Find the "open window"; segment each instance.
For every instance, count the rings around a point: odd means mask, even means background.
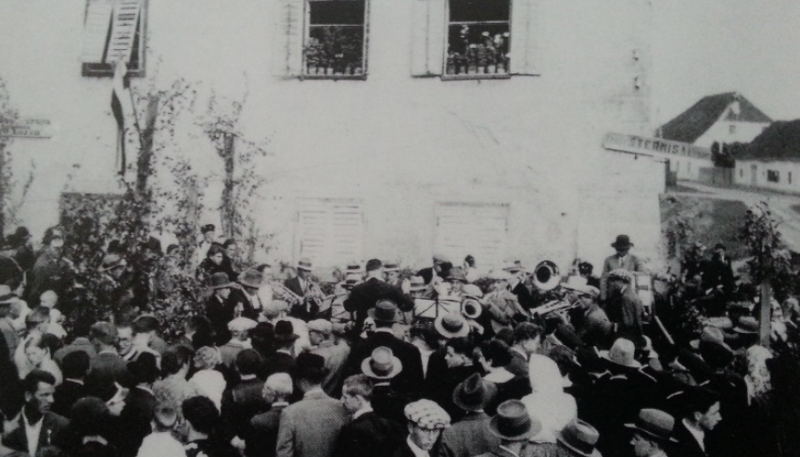
[[[145,33],[147,0],[86,0],[86,6],[82,52],[80,58],[82,65],[82,75],[90,77],[108,77],[113,76],[115,63],[120,59],[124,59],[128,66],[128,74],[132,76],[144,76],[145,60]]]
[[[363,78],[366,72],[367,0],[308,0],[307,29],[303,51],[303,75],[308,77],[329,78]]]
[[[447,32],[447,51],[445,69],[445,75],[486,76],[510,74],[511,0],[448,0],[449,16]]]

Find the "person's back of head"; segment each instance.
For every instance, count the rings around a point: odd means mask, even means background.
[[[237,354],[235,362],[238,373],[243,376],[256,374],[260,371],[262,364],[262,359],[258,352],[252,349],[244,349]]]
[[[503,367],[511,363],[512,359],[509,346],[504,341],[497,339],[492,339],[481,344],[481,350],[485,359],[490,362],[492,367]]]
[[[72,406],[70,412],[70,428],[78,437],[93,436],[98,435],[106,438],[110,438],[107,433],[111,429],[108,425],[111,417],[109,409],[105,402],[99,398],[94,396],[87,396],[76,401]]]
[[[343,385],[343,392],[351,396],[359,396],[363,398],[367,401],[371,401],[374,384],[371,378],[363,374],[359,374],[357,375],[353,375],[345,379]]]
[[[157,318],[153,316],[148,315],[144,315],[135,319],[132,324],[132,328],[135,334],[153,333],[157,333],[159,328],[159,323]]]
[[[540,339],[543,332],[543,328],[538,325],[528,322],[524,322],[519,324],[515,327],[513,332],[514,338],[514,344],[518,345],[525,341],[530,340]]]
[[[97,344],[105,346],[115,346],[117,341],[117,331],[115,326],[108,322],[95,322],[90,328],[89,334],[90,340]]]
[[[220,416],[218,411],[212,400],[204,396],[197,396],[184,400],[181,409],[185,420],[195,432],[205,435],[211,435],[218,424]]]
[[[191,350],[182,345],[176,345],[168,348],[162,356],[161,368],[164,375],[173,375],[178,373],[184,366],[188,366],[191,362],[192,354]]]
[[[293,384],[291,376],[286,373],[276,373],[268,377],[264,386],[264,397],[271,403],[278,401],[286,401],[293,392]]]
[[[88,372],[90,367],[90,356],[85,352],[81,350],[76,350],[65,355],[62,361],[62,371],[65,379],[77,379],[79,380],[84,378]]]
[[[36,306],[25,318],[26,328],[29,332],[36,329],[41,325],[50,322],[50,309],[46,307],[42,306]]]

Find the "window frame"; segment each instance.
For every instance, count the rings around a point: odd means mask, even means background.
[[[775,170],[767,169],[767,182],[779,184],[777,183],[780,183],[780,172],[779,170]]]
[[[303,15],[304,19],[301,56],[302,58],[299,79],[326,80],[366,80],[368,73],[369,16],[370,8],[370,0],[303,0]],[[326,2],[331,3],[348,1],[363,1],[364,5],[363,37],[362,50],[362,70],[360,74],[313,74],[307,73],[308,66],[307,62],[306,49],[310,42],[311,20],[311,2]]]
[[[127,74],[130,77],[144,77],[146,74],[146,61],[147,47],[146,43],[147,35],[147,12],[149,8],[149,0],[142,0],[141,9],[138,19],[137,36],[135,39],[131,55],[131,60],[128,64],[133,60],[134,52],[136,52],[138,65],[134,68],[129,68]],[[109,77],[113,77],[114,73],[115,67],[112,63],[81,63],[81,76],[98,78]],[[108,50],[109,41],[112,27],[109,25],[106,38],[104,57]],[[85,6],[84,19],[88,13],[89,0],[85,0]]]
[[[513,63],[506,64],[506,73],[480,73],[448,74],[448,55],[450,28],[453,24],[460,25],[466,25],[465,21],[451,21],[451,2],[456,0],[444,0],[445,7],[444,20],[444,33],[443,54],[441,74],[441,79],[446,81],[471,80],[491,80],[495,79],[502,80],[511,79],[513,72]],[[513,32],[512,28],[514,11],[514,0],[508,0],[509,4],[509,13],[507,22],[509,35],[507,45],[507,53],[511,53],[511,46],[510,41],[513,37]],[[486,23],[493,22],[499,23],[504,21],[485,21]],[[469,71],[469,65],[467,65],[467,71]]]

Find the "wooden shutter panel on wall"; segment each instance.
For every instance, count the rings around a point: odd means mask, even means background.
[[[298,225],[296,235],[298,239],[297,254],[298,259],[304,257],[311,259],[313,263],[317,264],[321,261],[324,255],[327,234],[330,218],[327,208],[320,202],[306,202],[302,205],[298,215]]]
[[[302,75],[303,51],[305,28],[305,0],[279,0],[277,3],[275,48],[273,58],[273,75],[284,77],[293,77]]]
[[[114,0],[88,0],[86,12],[81,55],[79,59],[81,63],[102,63],[104,58],[109,29],[111,25],[112,14],[114,7]]]
[[[454,264],[459,264],[467,254],[473,255],[482,270],[500,267],[505,253],[507,229],[508,205],[460,204],[438,204],[436,210],[436,225],[435,251],[450,256]]]
[[[444,63],[444,52],[446,32],[446,0],[412,0],[412,23],[411,72],[412,76],[433,76],[442,74]]]
[[[540,24],[538,6],[539,0],[512,0],[511,19],[511,74],[526,75],[537,75],[541,73],[539,49]]]
[[[296,253],[297,258],[308,257],[316,266],[325,267],[345,264],[349,261],[361,259],[363,255],[363,241],[364,227],[363,210],[360,202],[352,200],[312,199],[301,201],[298,216],[298,223],[296,235],[297,242]]]
[[[116,62],[120,60],[128,62],[130,59],[139,20],[143,0],[117,0],[113,15],[111,33],[106,60],[108,62]]]

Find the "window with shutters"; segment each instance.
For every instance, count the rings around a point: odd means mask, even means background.
[[[501,266],[505,254],[507,237],[508,205],[492,204],[442,203],[436,205],[435,252],[440,252],[450,257],[456,264],[469,255],[474,256],[481,269],[487,270]]]
[[[83,76],[98,77],[113,76],[115,63],[121,59],[127,62],[128,74],[132,76],[144,76],[145,62],[145,35],[147,0],[87,0],[85,16],[83,42],[81,57]]]
[[[448,0],[449,18],[447,28],[447,51],[445,67],[445,75],[479,76],[483,77],[506,76],[510,74],[510,49],[511,33],[510,24],[511,4],[510,0]]]
[[[295,255],[296,259],[304,257],[311,259],[315,266],[328,267],[343,265],[350,261],[363,258],[363,246],[364,220],[361,202],[356,200],[336,199],[310,199],[300,201],[297,217],[297,223],[295,235]]]
[[[513,75],[539,75],[539,49],[538,4],[543,0],[411,0],[413,24],[411,74],[416,77],[438,76],[447,79],[505,78]]]
[[[777,170],[767,170],[767,178],[768,182],[780,183],[779,182],[779,171]]]
[[[303,52],[303,75],[312,78],[348,78],[363,79],[366,72],[367,16],[367,0],[307,0],[307,28]]]

